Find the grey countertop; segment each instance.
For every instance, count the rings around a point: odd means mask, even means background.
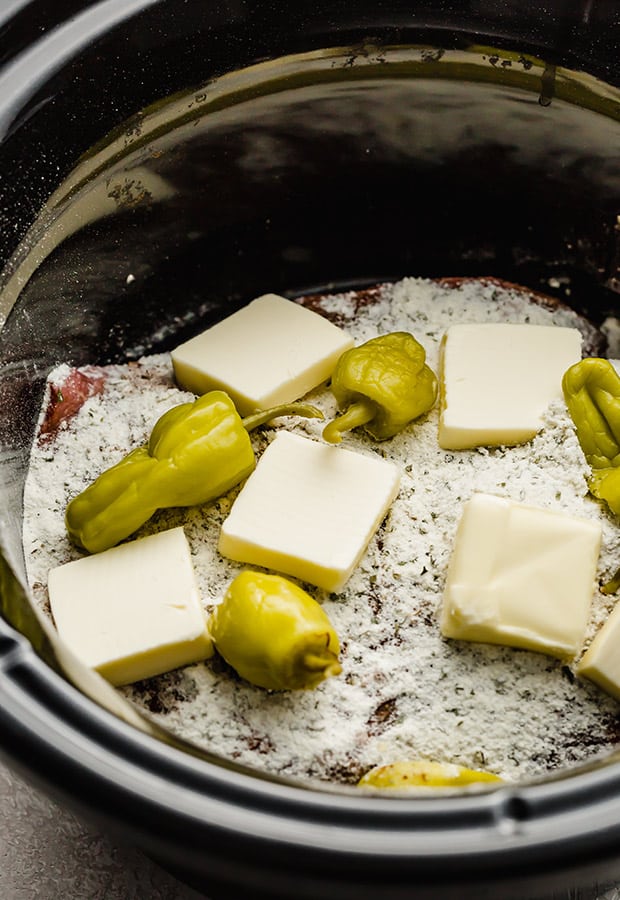
[[[5,900],[148,900],[205,900],[204,896],[182,884],[138,851],[99,833],[34,789],[0,763],[0,899]]]
[[[148,900],[208,900],[205,896],[182,884],[140,852],[98,832],[25,782],[0,763],[0,899],[5,900]],[[598,900],[620,900],[620,887],[607,890]],[[580,896],[570,894],[571,900]]]

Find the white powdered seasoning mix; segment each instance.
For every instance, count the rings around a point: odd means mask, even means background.
[[[233,760],[283,776],[353,784],[370,766],[402,759],[429,759],[488,769],[508,779],[537,775],[582,761],[612,748],[620,739],[619,705],[553,657],[503,647],[442,640],[437,619],[446,570],[463,504],[475,490],[603,522],[603,543],[598,573],[601,584],[620,566],[620,527],[587,492],[585,477],[588,470],[564,405],[558,401],[548,412],[545,427],[532,441],[520,447],[447,452],[438,448],[438,408],[392,439],[378,444],[362,431],[347,434],[342,446],[392,461],[402,469],[401,492],[344,590],[336,596],[308,587],[325,608],[341,640],[343,673],[312,691],[271,693],[241,681],[217,655],[211,660],[119,690],[124,696],[164,725],[190,741]],[[24,540],[29,579],[37,604],[48,611],[46,584],[49,569],[81,555],[65,536],[63,516],[68,501],[131,449],[146,440],[157,418],[169,408],[194,397],[175,388],[169,355],[157,355],[122,366],[106,367],[103,391],[85,401],[79,412],[53,435],[34,444],[25,493]],[[426,348],[429,365],[437,372],[440,339],[449,324],[472,322],[526,322],[574,327],[581,321],[569,310],[537,304],[523,292],[478,280],[455,285],[408,279],[365,292],[310,299],[309,305],[349,330],[357,343],[390,331],[409,330]],[[136,536],[182,524],[189,540],[206,610],[219,602],[229,582],[243,567],[219,556],[216,549],[220,527],[239,489],[205,507],[159,512]],[[590,640],[616,599],[595,593],[588,631]],[[320,440],[323,423],[312,420],[282,419],[276,425]],[[307,397],[332,418],[336,402],[323,387]],[[258,455],[276,433],[271,426],[251,435]],[[70,371],[62,366],[49,376],[58,385]]]

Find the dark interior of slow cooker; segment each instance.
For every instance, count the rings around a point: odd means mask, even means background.
[[[517,51],[469,50],[468,67],[440,69],[446,47],[411,48],[400,66],[390,66],[390,48],[376,40],[335,52],[313,76],[305,74],[309,61],[302,57],[267,86],[260,65],[244,89],[198,114],[189,110],[209,99],[210,84],[186,94],[187,114],[181,124],[172,118],[144,141],[140,114],[115,132],[123,147],[93,176],[116,203],[115,212],[74,232],[47,257],[20,293],[3,330],[0,435],[5,446],[5,495],[10,528],[3,536],[7,545],[19,546],[21,487],[47,370],[61,360],[76,364],[120,361],[168,349],[266,290],[294,296],[309,290],[356,286],[407,275],[426,276],[494,275],[562,298],[599,324],[619,307],[613,287],[617,215],[620,209],[620,127],[609,106],[554,97],[553,69],[545,69],[536,83],[525,81],[533,63]],[[45,135],[37,118],[33,110],[33,146],[57,161],[62,130]],[[83,60],[72,73],[87,79],[94,104],[96,71],[87,71]],[[38,191],[25,198],[26,183],[20,179],[17,205],[37,205]],[[465,50],[465,39],[444,38],[449,50]],[[18,142],[8,147],[15,155],[29,129],[25,119]],[[66,103],[51,84],[51,105]],[[154,183],[164,187],[159,197],[148,186]],[[164,69],[160,86],[171,87]]]

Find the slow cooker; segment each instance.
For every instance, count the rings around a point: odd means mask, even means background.
[[[560,297],[599,325],[620,310],[620,14],[614,0],[539,3],[508,0],[294,3],[242,0],[206,4],[177,0],[65,0],[61,3],[14,0],[0,10],[0,251],[1,279],[0,749],[8,764],[77,813],[139,847],[211,897],[438,898],[541,898],[579,889],[588,897],[620,877],[620,758],[616,754],[544,779],[473,794],[387,799],[335,787],[322,790],[251,771],[180,741],[122,703],[108,686],[70,659],[42,626],[28,600],[21,535],[23,484],[46,373],[59,362],[106,364],[168,349],[266,290],[293,296],[312,290],[364,285],[398,276],[493,275]]]

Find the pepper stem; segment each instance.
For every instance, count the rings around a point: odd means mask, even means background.
[[[327,649],[316,652],[308,652],[303,655],[301,670],[303,674],[303,687],[308,688],[314,688],[324,680],[330,677],[339,675],[342,671],[342,667],[339,662],[337,655]]]
[[[265,424],[275,418],[282,416],[289,416],[293,415],[308,418],[314,418],[323,419],[324,415],[318,408],[310,404],[297,402],[287,404],[283,404],[266,410],[260,410],[247,416],[242,419],[242,423],[246,430],[250,431]]]
[[[324,654],[326,655],[308,654],[304,655],[304,668],[310,671],[324,672],[330,675],[338,675],[343,670],[335,654],[329,653]]]
[[[370,399],[361,399],[350,405],[343,415],[335,419],[326,426],[323,431],[322,436],[325,441],[335,444],[341,442],[343,433],[363,425],[369,422],[375,417],[377,409],[375,404]]]

